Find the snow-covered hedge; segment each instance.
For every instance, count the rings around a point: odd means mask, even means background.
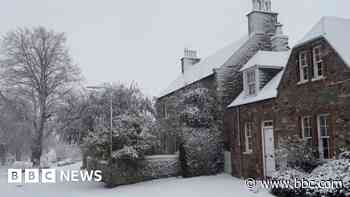
[[[277,196],[290,197],[350,197],[350,160],[344,159],[340,159],[336,160],[329,161],[323,165],[318,167],[310,173],[307,173],[293,169],[289,169],[277,172],[274,176],[275,179],[282,180],[289,180],[293,187],[294,185],[293,181],[296,179],[299,180],[310,180],[318,182],[323,181],[332,181],[330,180],[338,181],[342,181],[342,185],[336,185],[332,188],[295,188],[277,188],[270,191]]]
[[[203,88],[195,88],[185,93],[179,103],[182,108],[179,113],[180,117],[181,133],[180,158],[182,170],[182,175],[185,177],[190,177],[215,174],[223,171],[224,158],[223,153],[223,134],[219,128],[221,123],[218,117],[218,104],[215,95],[212,94],[209,89]]]
[[[99,162],[95,160],[88,159],[87,166],[88,170],[102,170],[103,181],[105,182],[107,187],[115,187],[120,185],[124,185],[136,183],[149,180],[169,177],[178,176],[180,175],[180,164],[178,155],[157,155],[153,156],[146,156],[145,158],[132,163],[121,160],[116,161],[112,166],[109,166],[107,162]]]
[[[206,128],[185,128],[189,131],[185,131],[185,139],[183,143],[180,148],[180,157],[183,175],[185,177],[190,177],[206,175],[210,175],[218,173],[223,170],[223,150],[220,133],[217,131],[212,131]]]

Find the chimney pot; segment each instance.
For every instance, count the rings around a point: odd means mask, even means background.
[[[200,58],[197,57],[197,51],[195,50],[193,50],[186,48],[184,50],[184,56],[181,60],[181,69],[183,74],[185,73],[187,69],[188,69],[192,66],[200,61]]]

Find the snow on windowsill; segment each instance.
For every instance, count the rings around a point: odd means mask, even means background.
[[[313,82],[323,80],[327,78],[323,76],[315,78],[314,77],[311,81]]]
[[[303,85],[309,82],[309,80],[305,80],[297,82],[297,85]]]
[[[250,152],[243,152],[244,155],[250,155],[254,152],[252,151],[248,151]]]

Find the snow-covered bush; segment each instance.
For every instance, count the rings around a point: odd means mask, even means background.
[[[277,163],[280,169],[289,168],[300,169],[307,172],[310,172],[319,165],[320,165],[320,161],[316,157],[317,153],[315,148],[310,145],[307,140],[302,139],[296,135],[294,136],[288,136],[279,138],[278,147],[276,150],[276,157]]]
[[[323,188],[311,189],[307,189],[307,192],[308,196],[312,197],[327,196],[333,197],[350,196],[350,162],[349,160],[339,159],[341,160],[336,160],[330,161],[321,166],[317,167],[310,175],[308,178],[309,180],[322,181],[334,180],[337,181],[342,181],[343,187],[338,188],[337,186],[332,188]]]
[[[189,91],[184,94],[182,99],[178,105],[184,106],[180,113],[180,119],[181,123],[188,127],[195,128],[203,128],[201,127],[207,128],[212,127],[214,122],[215,122],[217,106],[216,105],[214,96],[210,93],[208,89],[202,88],[198,88]]]
[[[118,160],[134,160],[139,159],[139,153],[131,146],[124,146],[123,148],[114,152],[113,153],[112,157]]]
[[[179,105],[183,106],[183,109],[180,113],[180,121],[182,142],[180,148],[180,155],[183,177],[189,177],[214,174],[223,170],[223,145],[222,134],[218,128],[217,113],[217,105],[215,97],[210,93],[208,89],[198,88],[197,89],[191,90],[185,93]]]
[[[84,139],[82,147],[85,156],[89,156],[101,160],[111,161],[111,155],[114,163],[120,160],[131,161],[142,159],[152,148],[156,140],[150,133],[155,123],[155,119],[153,115],[153,111],[152,104],[147,97],[144,96],[138,88],[132,87],[127,87],[123,85],[118,85],[110,88],[92,100],[91,102],[94,102],[92,111],[94,111],[94,117],[95,121],[92,128]],[[105,105],[107,100],[111,98],[113,94],[113,106],[112,133],[110,126],[110,117],[108,105]],[[111,151],[111,145],[112,147],[112,154]]]
[[[295,180],[300,180],[305,179],[308,175],[308,174],[302,171],[290,168],[285,168],[287,169],[280,170],[275,173],[272,178],[275,180],[285,180],[290,181],[290,184],[293,185]],[[301,189],[290,188],[284,187],[279,187],[277,188],[273,188],[271,191],[271,193],[277,196],[284,197],[295,197],[302,196],[305,194],[305,190]]]
[[[343,159],[350,160],[350,151],[345,151],[347,152],[344,152],[339,155],[339,159]]]
[[[214,131],[207,128],[186,128],[185,133],[186,140],[184,142],[181,146],[180,151],[180,156],[183,173],[183,177],[190,177],[197,176],[214,174],[218,173],[222,170],[223,164],[223,148],[221,142],[221,137],[218,131]]]
[[[331,160],[320,166],[316,168],[310,173],[306,173],[293,169],[282,170],[278,172],[274,175],[274,179],[282,180],[286,180],[290,181],[291,185],[294,186],[294,179],[300,180],[311,181],[315,183],[319,183],[322,181],[341,181],[341,183],[337,182],[333,182],[333,187],[294,188],[284,188],[282,187],[273,189],[271,192],[277,196],[290,197],[350,197],[350,160],[344,159],[340,159],[338,160]]]

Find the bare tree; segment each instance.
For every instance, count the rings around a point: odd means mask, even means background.
[[[35,166],[39,166],[43,148],[42,142],[46,135],[46,131],[51,130],[46,128],[48,121],[55,115],[55,107],[68,92],[72,90],[73,84],[80,79],[80,70],[73,64],[67,48],[66,37],[64,33],[58,33],[41,27],[37,27],[32,29],[24,28],[20,28],[14,31],[8,33],[1,39],[1,56],[0,54],[2,87],[6,88],[10,91],[29,100],[31,105],[31,113],[30,117],[34,132],[33,136],[32,153],[31,157]]]

